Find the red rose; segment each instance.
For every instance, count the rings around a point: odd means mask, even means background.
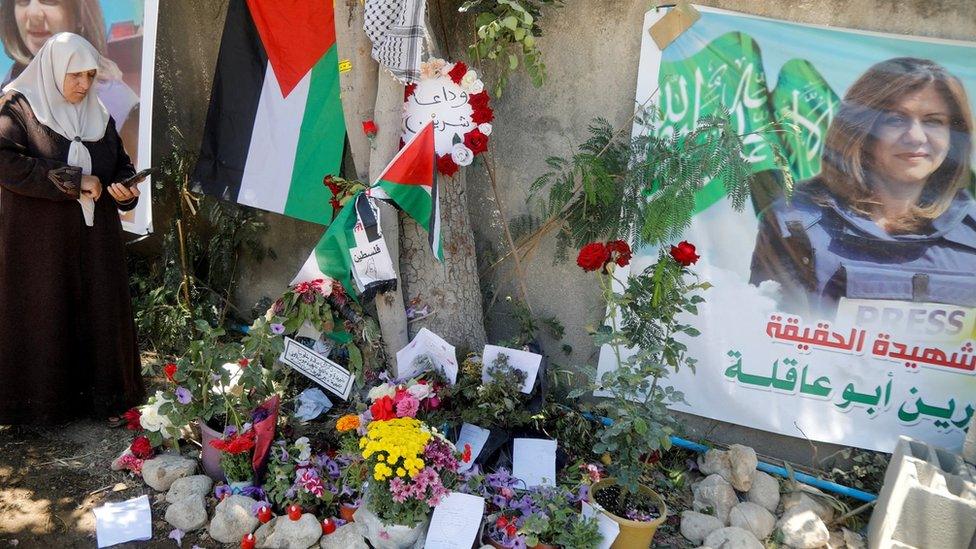
[[[465,443],[464,448],[462,455],[462,462],[467,463],[471,461],[472,453],[471,446],[469,443]]]
[[[404,100],[408,99],[414,92],[418,84],[414,83],[410,83],[405,86],[404,91]]]
[[[369,137],[374,137],[378,132],[377,126],[373,120],[369,119],[362,122],[363,133]]]
[[[122,418],[126,421],[126,428],[129,430],[138,430],[142,429],[140,421],[141,416],[141,412],[136,408],[132,408],[122,414]]]
[[[172,363],[169,363],[164,366],[163,370],[167,378],[170,382],[174,382],[174,376],[178,369],[176,364]]]
[[[605,244],[598,242],[594,242],[586,245],[581,249],[578,255],[577,262],[578,266],[587,272],[602,269],[605,264],[610,260],[610,251]]]
[[[438,171],[442,174],[450,177],[454,175],[459,169],[458,165],[453,160],[450,154],[439,156],[437,161]]]
[[[384,396],[375,402],[370,408],[372,415],[374,421],[386,421],[396,418],[394,400],[388,396]]]
[[[670,254],[673,259],[684,267],[687,267],[695,263],[699,260],[700,256],[696,253],[696,249],[694,245],[686,241],[682,241],[676,246],[671,246],[670,250]]]
[[[488,136],[485,135],[477,128],[464,135],[464,143],[475,155],[483,153],[487,150],[488,140]]]
[[[243,358],[238,360],[238,363],[241,368],[247,368],[249,365],[249,359],[245,358]]]
[[[140,459],[147,459],[152,457],[153,451],[152,445],[147,436],[139,436],[134,439],[130,446],[130,450],[134,456]]]
[[[480,108],[488,108],[490,99],[489,95],[485,90],[476,94],[469,95],[468,99],[470,104],[472,108],[476,110]]]
[[[323,184],[328,188],[333,195],[338,195],[341,191],[340,187],[335,183],[332,175],[326,175],[323,180]]]
[[[454,67],[450,70],[448,74],[452,80],[456,84],[460,84],[462,77],[467,73],[468,69],[465,63],[459,61],[455,63]]]
[[[615,240],[607,243],[607,247],[617,265],[621,267],[628,265],[632,257],[632,252],[630,246],[624,240]]]
[[[479,106],[474,108],[471,119],[475,124],[490,123],[494,118],[493,112],[491,108],[486,106]]]

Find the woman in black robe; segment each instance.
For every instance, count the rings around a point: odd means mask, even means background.
[[[135,208],[138,191],[117,183],[135,174],[112,119],[90,89],[98,66],[98,52],[80,36],[64,33],[51,37],[24,72],[6,88],[0,102],[0,424],[44,424],[88,416],[102,417],[123,411],[143,400],[144,392],[124,256],[121,225],[117,211]]]

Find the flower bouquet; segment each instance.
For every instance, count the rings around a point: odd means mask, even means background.
[[[437,410],[441,407],[443,390],[447,387],[445,381],[431,368],[418,376],[404,381],[386,381],[370,389],[367,396],[370,406],[369,411],[374,421],[384,421],[396,418],[417,418],[419,413]]]
[[[359,444],[369,475],[363,506],[355,514],[355,521],[361,524],[369,541],[377,548],[402,548],[412,546],[423,534],[433,508],[447,495],[457,482],[459,465],[458,456],[453,445],[441,435],[417,419],[407,417],[380,421],[374,420],[367,425],[365,435],[360,438]]]
[[[509,430],[527,425],[531,420],[532,414],[529,410],[528,403],[530,396],[520,391],[526,379],[526,373],[510,365],[507,354],[499,353],[496,359],[487,368],[488,381],[482,382],[481,372],[482,364],[480,359],[468,358],[462,366],[461,395],[466,402],[460,406],[462,421],[490,428],[500,428]]]
[[[277,441],[273,446],[265,486],[269,500],[279,509],[283,510],[290,504],[299,504],[304,510],[314,511],[322,515],[333,516],[337,515],[337,504],[341,495],[352,495],[352,489],[346,486],[342,478],[344,469],[349,461],[333,453],[317,453],[313,451],[310,440],[306,437],[300,437],[290,444],[284,440]]]
[[[256,442],[256,433],[250,424],[246,424],[239,430],[232,426],[228,426],[225,430],[223,438],[210,441],[210,446],[220,451],[220,465],[228,482],[232,488],[241,488],[252,485],[254,480],[254,474],[252,462],[252,455]]]

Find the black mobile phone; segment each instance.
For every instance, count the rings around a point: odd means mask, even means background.
[[[154,168],[148,168],[138,172],[132,176],[120,182],[122,184],[128,188],[131,188],[138,184],[155,171]]]

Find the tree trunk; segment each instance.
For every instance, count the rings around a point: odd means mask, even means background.
[[[408,299],[417,298],[432,308],[431,315],[409,323],[411,337],[425,326],[458,348],[480,352],[486,341],[481,294],[477,266],[475,244],[468,213],[464,168],[451,179],[440,175],[438,189],[441,212],[442,238],[445,260],[442,264],[434,257],[429,247],[427,233],[411,219],[403,217],[401,221],[401,281]]]
[[[375,301],[378,319],[387,355],[388,364],[395,364],[395,354],[409,342],[402,287],[404,282],[401,274],[399,258],[399,214],[397,210],[379,201],[378,205],[381,215],[381,227],[399,282],[396,290],[377,295]],[[402,113],[404,87],[382,68],[379,73],[374,114],[374,119],[378,128],[378,133],[374,142],[369,167],[369,183],[374,182],[386,167],[398,150],[401,132]]]
[[[369,141],[362,129],[362,122],[373,118],[377,89],[378,65],[371,57],[371,43],[363,28],[364,13],[359,0],[340,0],[335,3],[335,19],[337,50],[340,63],[340,93],[349,143],[358,179],[365,181],[369,178],[371,148]]]

